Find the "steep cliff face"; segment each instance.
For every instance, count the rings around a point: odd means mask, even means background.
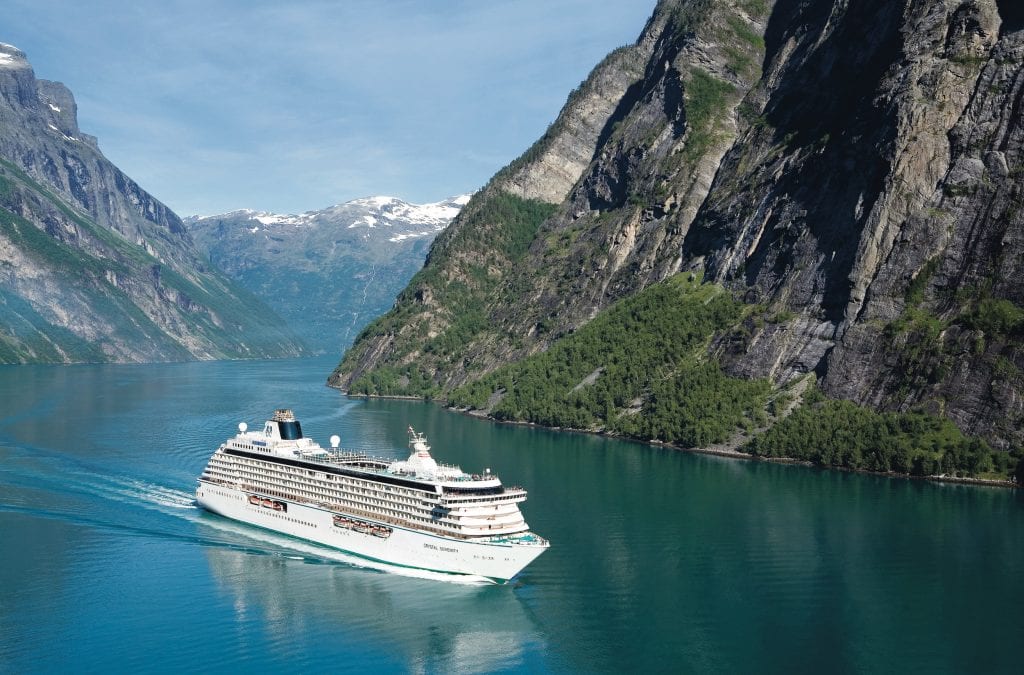
[[[678,1],[660,2],[634,53],[648,56],[596,140],[592,160],[532,238],[525,252],[489,291],[486,327],[473,333],[444,361],[420,361],[415,344],[407,349],[439,392],[539,349],[584,324],[610,304],[681,270],[701,271],[768,316],[712,343],[712,352],[733,375],[772,378],[777,384],[814,370],[827,393],[886,409],[923,408],[948,415],[964,429],[1000,444],[1024,442],[1021,265],[1019,130],[1024,17],[1015,3],[990,0],[794,0]],[[370,330],[349,354],[332,381],[341,387],[368,382],[394,362],[381,334]],[[405,295],[395,316],[418,297]],[[490,189],[506,191],[499,173]],[[530,152],[520,162],[536,162]]]
[[[693,265],[705,264],[711,276],[793,318],[758,329],[729,362],[733,373],[784,380],[805,370],[817,370],[827,393],[885,409],[922,408],[950,416],[963,429],[999,444],[1020,443],[1023,418],[1020,342],[1024,303],[1018,289],[1021,227],[1012,206],[1019,180],[1009,174],[1019,146],[1014,137],[1021,59],[1019,26],[1001,20],[1004,8],[993,2],[878,2],[809,13],[807,5],[777,2],[766,32],[766,72],[786,72],[753,92],[765,98],[761,114],[724,160],[710,196],[683,246]],[[813,41],[795,39],[811,33]]]
[[[949,151],[940,167],[944,170],[920,208],[898,223],[898,231],[875,267],[858,315],[841,325],[835,348],[825,363],[828,388],[835,395],[886,408],[902,408],[916,404],[949,415],[963,430],[993,439],[1009,439],[1019,444],[1024,426],[1024,348],[1024,222],[1021,215],[1024,131],[1020,110],[1024,89],[1024,33],[1019,25],[1004,21],[1000,38],[986,58],[968,62],[975,85],[970,100],[949,132]]]
[[[0,339],[0,362],[155,361],[200,358],[249,358],[300,354],[303,348],[291,332],[259,301],[212,268],[197,251],[178,217],[111,164],[99,151],[95,139],[79,131],[75,101],[64,85],[37,79],[24,54],[10,45],[0,45],[0,322],[5,327]]]

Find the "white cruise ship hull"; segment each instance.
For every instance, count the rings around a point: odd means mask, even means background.
[[[225,517],[317,543],[365,558],[397,566],[443,573],[482,577],[501,584],[508,581],[546,550],[546,546],[521,543],[478,542],[438,536],[386,523],[390,533],[386,538],[334,525],[334,516],[344,514],[303,503],[275,497],[276,501],[286,503],[286,511],[250,503],[250,492],[201,481],[196,493],[198,504],[207,510]],[[372,519],[360,518],[372,523]]]

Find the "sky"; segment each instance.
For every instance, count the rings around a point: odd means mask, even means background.
[[[417,204],[475,191],[543,134],[571,92],[610,50],[636,41],[656,0],[94,0],[3,0],[0,4],[0,39],[25,51],[38,78],[64,82],[76,96],[81,131],[97,136],[103,153],[144,188],[182,216],[216,214],[242,208],[298,214],[369,195],[391,195]]]

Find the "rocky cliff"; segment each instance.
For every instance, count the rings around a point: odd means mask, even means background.
[[[888,410],[922,409],[948,416],[963,429],[1001,446],[1024,443],[1024,326],[1021,124],[1024,66],[1024,11],[1011,0],[777,0],[666,0],[659,3],[637,44],[613,53],[572,97],[546,137],[489,184],[438,242],[392,313],[366,330],[330,380],[337,387],[372,384],[382,393],[444,393],[505,363],[545,349],[614,303],[680,271],[699,272],[756,308],[747,323],[711,342],[710,353],[733,375],[770,378],[780,385],[813,370],[827,394]],[[519,234],[527,241],[511,252],[501,244],[509,223],[532,201],[545,205]],[[470,324],[456,321],[467,307],[484,315]],[[488,205],[517,199],[512,215]]]
[[[369,321],[386,312],[414,273],[422,266],[429,246],[436,235],[447,226],[470,197],[466,195],[436,203],[416,205],[391,197],[370,197],[292,216],[244,210],[219,215],[185,218],[186,228],[214,265],[265,302],[295,330],[312,349],[325,352],[347,346]]]
[[[212,267],[196,248],[178,217],[109,162],[101,153],[94,138],[78,130],[76,103],[70,91],[60,83],[37,80],[24,54],[10,45],[0,45],[0,326],[0,362],[156,361],[221,358],[246,358],[297,355],[304,349],[291,331],[263,304]]]

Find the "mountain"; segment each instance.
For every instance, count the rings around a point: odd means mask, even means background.
[[[1014,0],[734,0],[662,0],[635,44],[611,53],[574,93],[546,135],[477,194],[432,247],[426,265],[402,292],[393,310],[367,328],[328,381],[333,386],[360,393],[422,395],[445,398],[515,419],[531,419],[530,396],[517,409],[504,409],[539,355],[553,350],[579,379],[551,399],[580,410],[576,426],[595,429],[637,428],[636,437],[679,440],[636,427],[637,415],[682,419],[667,413],[693,381],[678,378],[710,363],[727,381],[769,382],[773,401],[755,392],[738,424],[751,430],[767,422],[754,407],[798,396],[797,384],[813,373],[823,394],[887,416],[893,425],[912,425],[907,414],[954,421],[959,430],[1004,449],[1024,446],[1024,218],[1022,188],[1024,121],[1019,111],[1024,84],[1024,12]],[[583,329],[623,303],[653,323],[681,308],[707,332],[689,338],[690,351],[650,372],[635,369],[594,408],[582,399],[621,365],[586,356],[604,338]],[[635,349],[602,351],[629,359],[661,338],[633,322]],[[721,296],[688,287],[702,281],[741,304],[722,303],[712,316],[697,305]],[[604,327],[612,332],[628,321],[628,312]],[[671,292],[658,289],[684,275]],[[817,401],[818,411],[838,409]]]
[[[213,263],[272,307],[314,349],[324,352],[347,347],[367,322],[390,309],[396,295],[422,265],[429,245],[438,232],[444,229],[469,199],[469,194],[436,203],[413,205],[392,197],[369,197],[294,216],[244,210],[219,215],[185,218],[185,226],[200,248],[207,253]]]
[[[178,216],[142,189],[101,154],[95,138],[79,131],[75,101],[70,91],[60,83],[37,79],[23,52],[9,45],[0,44],[0,327],[0,362],[142,362],[199,359],[280,357],[303,354],[305,349],[289,328],[260,301],[212,267],[195,246]]]

